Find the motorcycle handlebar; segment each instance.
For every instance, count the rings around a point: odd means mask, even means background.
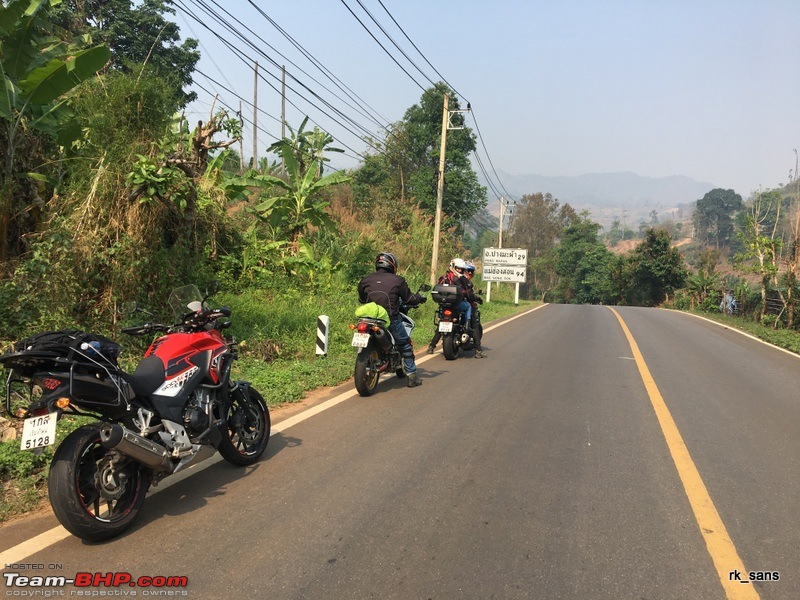
[[[213,323],[219,319],[225,317],[231,316],[231,309],[226,306],[216,309],[205,309],[198,312],[188,313],[182,319],[183,322],[175,327],[191,330],[197,330],[206,328],[206,326]],[[231,321],[220,323],[215,323],[213,328],[220,330],[231,326]]]
[[[170,329],[166,326],[161,324],[151,323],[123,328],[120,330],[125,334],[137,336],[150,334],[159,331],[167,331]]]
[[[231,314],[231,308],[224,306],[218,309],[211,309],[195,312],[185,314],[182,318],[182,322],[178,324],[170,326],[156,323],[149,323],[128,327],[121,328],[122,332],[129,335],[138,336],[150,334],[157,332],[170,332],[184,330],[189,332],[202,329],[207,325],[222,317],[229,317]],[[229,321],[214,324],[216,329],[221,330],[228,328],[233,324]]]

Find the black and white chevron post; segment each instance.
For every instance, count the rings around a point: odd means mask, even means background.
[[[330,318],[326,315],[319,315],[317,322],[316,351],[316,355],[327,357],[328,352]]]

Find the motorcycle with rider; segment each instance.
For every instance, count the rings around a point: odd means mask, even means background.
[[[481,346],[483,328],[481,323],[478,305],[482,303],[481,292],[475,293],[471,281],[471,277],[475,270],[475,266],[460,258],[455,258],[450,262],[448,270],[433,288],[431,296],[439,306],[434,317],[436,332],[428,347],[428,353],[432,354],[440,338],[443,345],[443,353],[448,361],[458,359],[460,352],[475,349],[475,358],[481,358],[485,356]]]
[[[417,372],[411,336],[416,323],[408,315],[409,309],[417,307],[428,299],[421,292],[431,290],[429,285],[422,285],[416,294],[411,292],[405,279],[397,274],[398,260],[392,252],[380,252],[375,261],[375,271],[361,279],[358,286],[358,296],[362,304],[356,312],[357,322],[350,327],[354,330],[352,345],[358,348],[354,373],[355,386],[361,396],[367,396],[374,393],[381,375],[385,372],[395,372],[399,378],[407,377],[407,387],[415,387],[423,384]]]

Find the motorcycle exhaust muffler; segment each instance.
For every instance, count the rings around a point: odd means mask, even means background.
[[[101,444],[108,449],[113,449],[137,461],[158,472],[172,472],[174,468],[168,452],[165,448],[117,424],[106,424],[101,425],[100,432]]]
[[[393,341],[391,337],[388,332],[381,328],[377,328],[374,332],[374,336],[383,350],[387,351],[391,349]]]

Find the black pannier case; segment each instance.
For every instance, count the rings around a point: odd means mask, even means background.
[[[431,292],[431,296],[434,301],[438,303],[456,304],[461,302],[463,299],[463,292],[460,286],[441,284],[435,284]]]

